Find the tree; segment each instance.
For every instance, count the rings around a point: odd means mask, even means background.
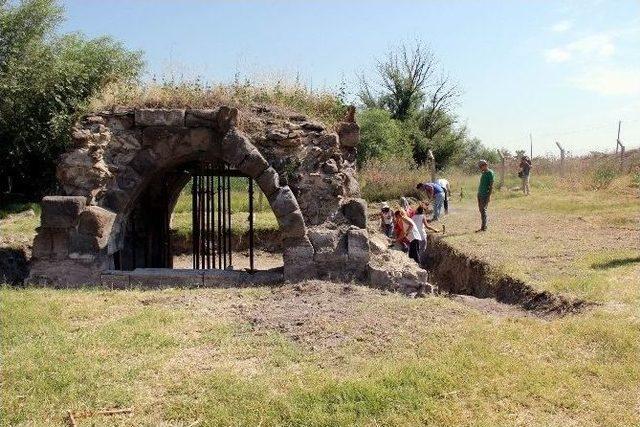
[[[384,108],[389,111],[394,119],[404,121],[417,111],[424,109],[425,115],[424,119],[429,123],[437,118],[441,114],[450,112],[461,93],[456,84],[440,70],[439,64],[431,50],[424,44],[417,42],[414,46],[401,45],[398,49],[387,52],[384,58],[378,61],[376,68],[378,80],[376,84],[378,91],[371,90],[372,85],[364,76],[360,76],[360,90],[358,94],[361,101],[367,108]]]
[[[401,45],[397,50],[388,52],[384,58],[377,63],[376,69],[378,82],[373,84],[361,75],[359,97],[361,102],[367,109],[386,109],[390,114],[391,118],[400,121],[407,139],[411,144],[413,157],[418,166],[426,162],[428,150],[432,150],[437,159],[439,168],[446,167],[462,150],[467,134],[466,127],[459,125],[453,111],[461,92],[456,84],[442,72],[438,63],[430,49],[423,44],[417,43],[413,46]],[[371,88],[375,85],[377,90]]]
[[[9,178],[12,190],[33,199],[51,190],[55,184],[55,161],[70,143],[70,129],[90,98],[108,83],[116,81],[130,81],[136,79],[143,67],[141,52],[130,52],[119,43],[107,37],[88,39],[79,34],[56,36],[55,31],[63,17],[61,9],[55,0],[25,0],[17,4],[0,0],[0,159],[0,176]]]
[[[370,159],[386,159],[392,157],[403,157],[410,158],[411,154],[411,145],[400,123],[392,118],[389,112],[385,110],[373,108],[366,110],[359,115],[358,120],[360,127],[360,143],[358,147],[357,161],[360,166]]]

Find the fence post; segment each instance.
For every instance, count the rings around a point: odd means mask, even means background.
[[[497,188],[499,189],[497,190],[501,189],[504,184],[506,169],[505,161],[505,157],[501,150],[499,148],[497,151],[500,158],[501,164],[500,176]]]
[[[556,141],[556,144],[560,150],[560,176],[563,177],[564,177],[564,163],[565,155],[566,153],[564,148]]]
[[[436,172],[435,159],[433,154],[431,150],[429,148],[428,153],[428,161],[429,167],[431,174],[431,182],[435,182],[436,180]]]
[[[618,153],[618,149],[620,148],[620,162],[619,166],[620,172],[623,172],[624,164],[624,156],[625,148],[620,139],[621,125],[621,121],[619,121],[618,131],[618,135],[616,141],[616,153]]]

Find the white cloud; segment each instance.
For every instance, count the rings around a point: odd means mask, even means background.
[[[611,57],[614,53],[616,49],[614,41],[614,35],[610,33],[596,33],[578,39],[565,45],[545,50],[544,55],[547,62],[565,62],[577,57],[591,60],[596,59],[605,59]]]
[[[602,58],[610,57],[615,52],[615,47],[612,35],[604,33],[600,33],[587,36],[577,40],[571,43],[567,44],[566,49],[572,52],[584,55],[593,55]]]
[[[612,66],[610,67],[601,67],[596,69],[584,71],[575,77],[571,78],[570,81],[575,87],[588,91],[598,93],[604,95],[640,95],[640,68],[617,68]]]
[[[564,62],[570,59],[571,55],[566,49],[560,48],[556,48],[552,49],[544,51],[545,58],[547,62],[551,62],[556,63]]]
[[[563,20],[556,23],[551,27],[551,31],[554,32],[560,33],[565,32],[572,28],[573,24],[571,21],[567,20]]]

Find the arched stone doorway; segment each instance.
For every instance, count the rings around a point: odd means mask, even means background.
[[[355,146],[358,141],[358,128],[354,122],[341,123],[335,133],[301,115],[257,107],[244,111],[239,124],[238,109],[223,106],[213,109],[188,110],[180,109],[126,109],[104,112],[85,117],[73,131],[74,148],[62,157],[57,176],[67,196],[46,197],[43,201],[42,225],[34,242],[33,261],[30,281],[66,285],[97,282],[104,272],[116,268],[115,255],[127,250],[127,229],[131,215],[151,191],[150,201],[158,198],[152,191],[164,188],[162,196],[170,206],[187,177],[180,172],[181,166],[195,162],[220,160],[254,180],[266,197],[277,219],[282,240],[285,280],[298,280],[310,277],[364,278],[369,257],[369,245],[366,227],[366,206],[359,196],[359,187],[355,177]],[[166,226],[166,212],[153,212],[154,204],[147,202],[148,220]]]

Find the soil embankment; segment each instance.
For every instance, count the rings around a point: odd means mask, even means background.
[[[493,298],[502,303],[518,305],[527,310],[543,314],[566,314],[579,312],[591,304],[583,300],[575,299],[545,291],[538,290],[518,279],[495,271],[487,263],[464,254],[451,246],[441,238],[435,238],[430,241],[428,267],[430,278],[437,286],[439,290],[454,294],[469,295],[480,298]]]

